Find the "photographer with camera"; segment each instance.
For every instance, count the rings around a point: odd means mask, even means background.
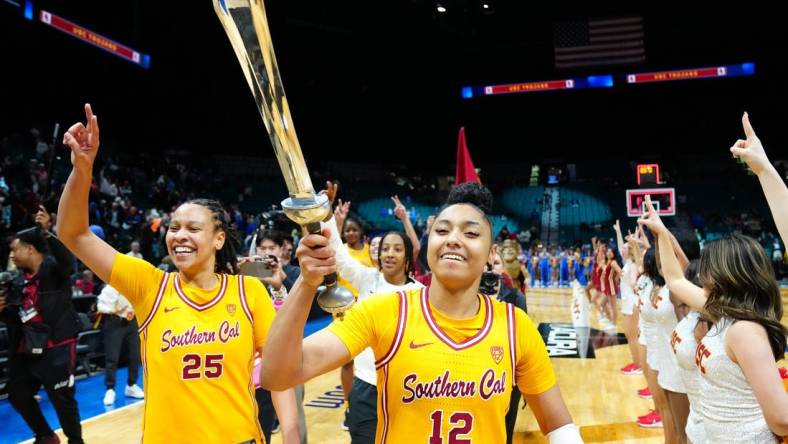
[[[74,258],[61,242],[49,232],[50,215],[42,205],[34,218],[37,226],[17,233],[10,245],[10,257],[20,272],[4,286],[0,298],[0,316],[9,326],[10,341],[9,378],[8,387],[9,401],[35,434],[35,443],[59,443],[58,439],[44,417],[34,396],[43,385],[54,407],[63,430],[70,443],[82,443],[80,419],[74,385],[74,364],[76,336],[80,329],[79,319],[71,301],[72,293],[70,279]]]
[[[254,238],[255,246],[249,257],[240,257],[238,261],[240,273],[257,277],[267,288],[273,299],[274,304],[277,309],[281,306],[288,291],[300,274],[300,268],[289,264],[283,260],[283,247],[285,243],[285,235],[275,230],[261,230]]]

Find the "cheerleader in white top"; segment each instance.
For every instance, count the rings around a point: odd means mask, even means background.
[[[638,266],[634,259],[640,260],[640,253],[637,243],[630,237],[625,244],[618,219],[613,227],[616,231],[617,241],[624,264],[622,268],[620,281],[621,305],[622,322],[629,347],[632,360],[631,363],[620,369],[621,373],[628,375],[639,375],[643,373],[642,369],[636,362],[638,353],[637,344],[638,336],[637,329],[638,323],[635,308],[638,304],[638,297],[635,291],[638,275]]]
[[[671,347],[676,357],[677,362],[681,370],[680,374],[684,384],[689,402],[689,412],[685,428],[685,432],[688,442],[692,444],[706,444],[706,436],[700,411],[701,406],[700,395],[700,373],[695,363],[696,352],[700,339],[704,337],[707,331],[707,323],[700,320],[700,316],[697,311],[691,310],[686,315],[676,326],[671,336]],[[690,262],[685,271],[686,278],[696,284],[699,265],[699,260],[695,259]]]
[[[700,312],[703,319],[707,319],[713,324],[706,336],[701,340],[696,352],[696,365],[700,372],[700,410],[708,443],[738,443],[757,444],[776,443],[779,437],[788,434],[788,399],[775,362],[783,358],[786,345],[786,329],[780,322],[782,315],[782,301],[772,267],[762,247],[752,238],[736,234],[706,244],[701,255],[699,277],[702,287],[695,286],[683,276],[668,232],[647,197],[648,213],[638,221],[649,227],[658,237],[661,263],[671,290],[691,308]]]
[[[655,308],[656,328],[656,338],[658,377],[658,384],[664,391],[667,403],[667,411],[671,415],[663,420],[671,421],[678,442],[686,442],[685,430],[689,412],[689,403],[683,378],[676,357],[671,348],[672,334],[678,323],[678,319],[684,317],[684,307],[677,301],[673,301],[668,285],[661,287],[656,294],[652,295],[652,304]]]
[[[666,391],[658,384],[665,352],[659,341],[663,337],[660,333],[658,316],[660,306],[659,301],[666,298],[664,279],[659,272],[656,260],[656,254],[653,248],[645,253],[643,260],[643,272],[638,279],[636,290],[639,297],[639,318],[640,334],[639,343],[644,346],[644,356],[642,360],[648,385],[648,391],[653,399],[656,410],[638,418],[637,425],[646,428],[664,428],[666,442],[676,442],[676,432],[668,402]],[[642,389],[638,392],[641,397],[645,397]]]

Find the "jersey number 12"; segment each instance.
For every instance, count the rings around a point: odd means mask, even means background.
[[[466,435],[471,432],[473,424],[473,416],[467,412],[455,412],[448,418],[449,422],[453,427],[449,430],[447,444],[470,444],[472,440],[460,435]],[[430,444],[445,444],[441,433],[442,429],[444,412],[441,410],[436,410],[431,414],[432,428],[432,432],[428,442]]]

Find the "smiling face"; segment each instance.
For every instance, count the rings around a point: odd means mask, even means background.
[[[208,270],[214,271],[215,254],[223,246],[225,239],[225,231],[217,230],[211,211],[202,205],[188,203],[180,206],[172,215],[165,239],[168,252],[176,268],[186,274],[193,275]]]
[[[517,253],[514,247],[509,245],[504,245],[501,250],[502,258],[508,262],[511,262],[517,259]]]
[[[429,266],[434,276],[442,285],[451,290],[460,290],[478,284],[487,262],[493,262],[491,231],[489,223],[482,213],[475,207],[465,204],[455,204],[444,209],[436,218],[429,235],[427,257]]]
[[[352,246],[356,246],[359,242],[361,238],[362,234],[362,229],[356,221],[351,219],[352,220],[346,220],[343,229],[343,235],[348,245]]]
[[[405,243],[402,236],[392,233],[380,241],[380,267],[384,275],[393,277],[405,275],[407,266]]]

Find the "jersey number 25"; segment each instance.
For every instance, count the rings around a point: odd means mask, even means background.
[[[204,357],[198,354],[187,354],[183,356],[182,379],[187,380],[194,379],[198,379],[203,376],[207,378],[217,378],[221,376],[223,371],[223,354],[206,354]]]

